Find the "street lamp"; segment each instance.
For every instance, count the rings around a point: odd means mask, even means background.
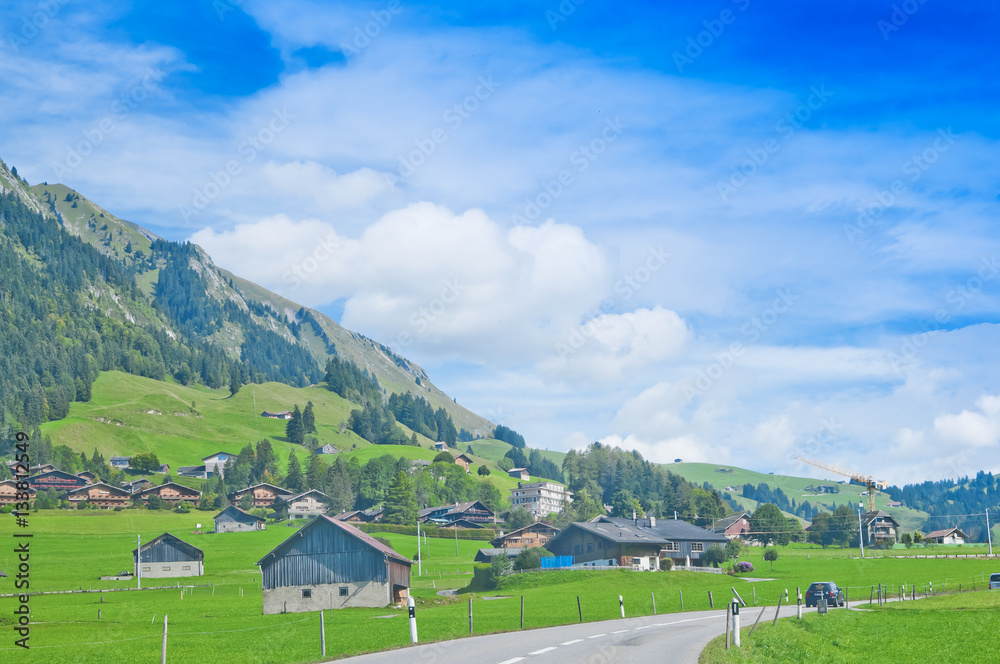
[[[862,510],[863,503],[859,502],[858,512],[859,520],[859,542],[861,553],[861,557],[864,557],[863,539],[862,522],[861,510]]]

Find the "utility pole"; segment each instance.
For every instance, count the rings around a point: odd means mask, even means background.
[[[138,548],[136,554],[136,567],[137,585],[137,589],[141,589],[141,535],[137,535]]]
[[[418,562],[418,576],[422,576],[422,564],[421,547],[420,526],[419,517],[417,523],[417,530],[418,550],[417,554]]]
[[[859,518],[859,543],[861,551],[861,557],[864,557],[863,539],[862,524],[862,520],[861,513],[862,503],[859,502],[858,514]]]
[[[986,509],[986,521],[988,538],[989,546],[989,555],[993,556],[992,545],[992,540],[989,519],[988,509]]]

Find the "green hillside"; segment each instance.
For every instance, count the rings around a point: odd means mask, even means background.
[[[64,445],[89,456],[95,448],[106,458],[152,452],[175,473],[179,466],[200,465],[202,458],[221,451],[237,453],[249,442],[267,438],[271,440],[283,470],[293,449],[301,460],[306,450],[285,440],[285,421],[260,417],[262,411],[292,410],[296,404],[303,408],[308,401],[313,402],[319,444],[332,444],[347,458],[357,458],[362,465],[373,458],[388,454],[394,457],[431,460],[436,456],[432,441],[418,433],[419,446],[374,445],[342,425],[357,406],[323,387],[294,388],[280,383],[246,385],[233,397],[224,389],[217,390],[149,379],[119,372],[105,372],[93,383],[91,400],[86,403],[72,403],[67,418],[43,424],[40,430],[52,439],[53,445]],[[502,455],[474,455],[471,471],[474,475],[480,465],[486,465],[491,472],[489,479],[505,495],[518,484],[496,465]],[[474,443],[490,449],[510,449],[506,443],[492,440]],[[457,455],[464,448],[460,447],[452,452]]]
[[[772,489],[780,488],[788,498],[798,504],[808,501],[813,505],[832,511],[839,505],[847,505],[856,510],[859,502],[866,501],[865,489],[859,485],[839,484],[842,478],[821,480],[810,478],[756,472],[733,466],[702,463],[675,463],[664,465],[667,469],[699,486],[706,482],[713,488],[731,496],[748,507],[756,502],[741,497],[742,486],[748,483],[756,486],[761,483],[767,483]],[[889,495],[878,491],[876,495],[876,508],[881,509],[892,515],[901,525],[904,530],[914,530],[919,528],[927,518],[928,513],[903,507],[888,507]],[[835,494],[809,492],[806,486],[836,485],[840,492]],[[728,492],[725,487],[734,487]]]

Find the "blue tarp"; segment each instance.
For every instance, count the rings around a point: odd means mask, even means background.
[[[541,569],[565,567],[570,567],[573,563],[573,556],[552,556],[550,557],[544,557],[540,558],[540,565]]]

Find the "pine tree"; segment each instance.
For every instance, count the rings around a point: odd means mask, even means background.
[[[299,445],[304,444],[304,436],[305,432],[303,427],[302,414],[296,403],[291,419],[286,423],[286,436],[289,442]]]
[[[315,433],[317,432],[315,424],[315,420],[312,401],[308,401],[305,409],[302,414],[302,424],[304,433]]]
[[[416,525],[417,513],[417,507],[412,480],[408,474],[403,471],[398,471],[395,476],[386,496],[382,522],[390,524],[409,525]]]
[[[312,489],[322,489],[325,478],[326,471],[325,466],[322,462],[319,455],[313,453],[310,458],[309,465],[305,479],[306,487]]]
[[[287,473],[284,485],[289,490],[298,493],[304,490],[304,480],[301,465],[293,449],[289,457]]]
[[[252,481],[257,482],[261,482],[266,474],[277,475],[277,466],[276,459],[271,442],[266,438],[261,441],[257,445],[252,474]]]
[[[234,365],[230,369],[230,373],[229,388],[231,396],[237,394],[241,387],[241,377],[239,368]]]

